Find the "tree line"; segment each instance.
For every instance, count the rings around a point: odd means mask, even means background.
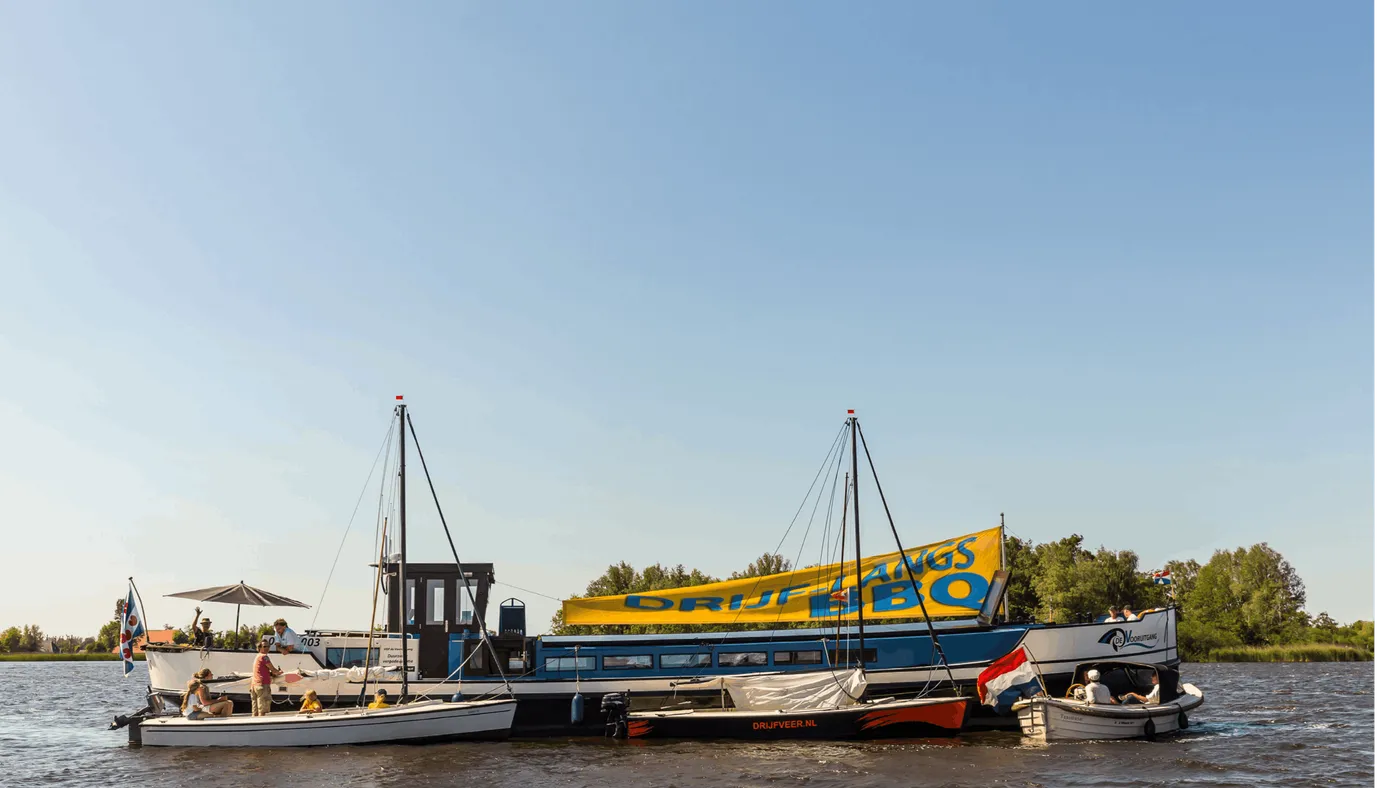
[[[102,625],[93,636],[66,635],[49,639],[38,625],[12,626],[0,633],[0,653],[34,653],[44,651],[69,654],[88,653],[111,653],[116,646],[121,630],[122,611],[126,598],[117,598],[112,618]],[[252,625],[241,625],[237,631],[232,629],[213,632],[213,646],[217,648],[232,648],[236,642],[246,647],[274,631],[271,622]],[[160,629],[175,629],[171,639],[175,644],[187,644],[193,641],[188,627],[176,629],[165,623]]]
[[[1305,608],[1306,594],[1303,582],[1286,559],[1266,543],[1215,552],[1204,565],[1194,560],[1167,562],[1172,584],[1156,584],[1132,550],[1089,549],[1077,534],[1054,541],[1036,543],[1015,537],[1005,539],[1006,566],[1011,575],[1006,598],[1007,618],[1016,622],[1035,621],[1061,623],[1092,621],[1114,607],[1128,606],[1137,611],[1174,604],[1179,608],[1178,649],[1186,661],[1209,659],[1213,653],[1238,648],[1308,644],[1336,644],[1374,653],[1374,621],[1359,621],[1343,625],[1324,612],[1310,617]],[[624,561],[612,565],[575,597],[621,595],[700,585],[721,580],[692,567],[656,564],[639,569]],[[583,626],[563,624],[562,608],[554,615],[551,631],[556,634],[624,634],[692,632],[713,629],[713,625],[632,625]],[[791,571],[793,563],[779,554],[766,553],[744,569],[730,574],[729,580]],[[770,629],[809,626],[805,623],[737,625],[733,629]]]

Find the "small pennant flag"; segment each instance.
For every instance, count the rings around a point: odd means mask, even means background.
[[[1170,585],[1174,583],[1169,570],[1161,570],[1156,572],[1151,573],[1151,578],[1153,583],[1159,585]]]
[[[848,603],[849,599],[849,589],[841,589],[831,593],[830,598],[834,601],[840,602],[844,604]]]

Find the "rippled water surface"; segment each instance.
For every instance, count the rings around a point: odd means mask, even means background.
[[[7,702],[0,709],[0,785],[46,785],[239,786],[262,785],[339,786],[371,785],[596,786],[959,786],[1366,785],[1373,784],[1373,668],[1371,663],[1186,665],[1182,677],[1202,687],[1207,697],[1187,734],[1164,740],[1033,745],[1010,733],[975,733],[941,742],[799,743],[614,742],[583,739],[288,750],[187,750],[128,747],[126,732],[105,730],[113,714],[132,712],[144,703],[145,664],[123,680],[117,663],[0,663]]]

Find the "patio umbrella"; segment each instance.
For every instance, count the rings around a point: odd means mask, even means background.
[[[309,605],[293,599],[268,592],[248,585],[241,581],[236,584],[202,589],[166,595],[167,597],[192,599],[198,601],[236,604],[235,637],[235,649],[238,644],[239,626],[241,619],[241,606],[245,605],[266,607],[273,606],[296,607],[310,609]]]

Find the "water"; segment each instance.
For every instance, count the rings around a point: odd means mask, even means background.
[[[1186,665],[1183,677],[1204,689],[1207,698],[1185,735],[1163,740],[1033,745],[1010,733],[975,733],[946,742],[798,743],[612,742],[586,739],[286,750],[189,750],[128,747],[126,732],[104,730],[114,713],[129,713],[143,704],[145,665],[121,680],[119,663],[0,663],[0,677],[9,699],[0,715],[0,784],[200,786],[296,785],[301,786],[423,786],[444,784],[496,786],[765,786],[1144,786],[1373,785],[1373,667],[1371,663]]]

